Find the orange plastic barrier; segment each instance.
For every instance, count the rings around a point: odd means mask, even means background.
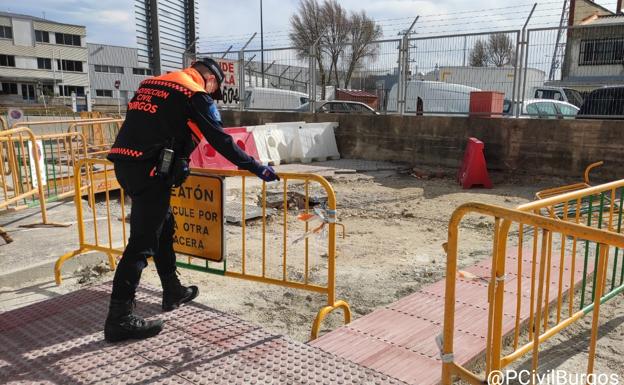
[[[476,138],[470,137],[468,141],[462,164],[458,173],[458,181],[464,189],[470,188],[474,185],[481,185],[487,188],[492,188],[492,184],[489,178],[485,159],[483,151],[484,149],[484,143]]]

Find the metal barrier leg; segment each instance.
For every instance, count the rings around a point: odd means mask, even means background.
[[[26,228],[40,228],[59,227],[70,227],[71,225],[72,224],[53,222],[49,222],[43,223],[45,222],[41,222],[39,223],[35,223],[29,224],[19,225],[19,227]]]
[[[13,240],[11,236],[1,227],[0,228],[0,237],[2,237],[7,244],[13,242]]]
[[[351,311],[349,305],[344,300],[340,300],[335,302],[333,306],[326,306],[319,310],[315,319],[313,323],[311,334],[311,341],[317,338],[319,334],[321,324],[328,314],[334,310],[339,308],[343,308],[344,319],[344,323],[347,324],[351,322]]]
[[[66,261],[76,256],[81,254],[86,251],[85,249],[81,248],[80,249],[67,253],[58,258],[55,264],[54,271],[56,284],[59,285],[62,283],[61,270],[61,268],[65,261]]]
[[[590,345],[589,349],[587,375],[592,374],[594,370],[594,364],[598,334],[600,307],[603,289],[603,285],[602,282],[606,275],[606,268],[608,253],[608,249],[607,245],[601,244],[600,247],[600,255],[598,263],[598,269],[594,276],[597,276],[598,282],[595,293],[594,300],[594,306],[592,318],[592,325]]]
[[[116,260],[113,254],[109,253],[107,253],[108,258],[109,262],[109,264],[111,271],[114,271],[116,268]]]

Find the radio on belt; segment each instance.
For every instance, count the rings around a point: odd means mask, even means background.
[[[157,174],[165,176],[170,174],[173,163],[174,155],[174,151],[168,148],[164,148],[160,153],[159,158],[156,169]]]

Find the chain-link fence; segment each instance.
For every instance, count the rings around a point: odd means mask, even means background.
[[[254,110],[287,110],[329,112],[356,112],[437,115],[469,115],[480,114],[513,117],[569,118],[594,117],[624,118],[624,23],[617,23],[617,18],[601,18],[588,25],[433,36],[404,35],[402,39],[380,40],[361,46],[350,44],[320,44],[314,47],[258,49],[235,52],[215,52],[201,55],[231,61],[235,67],[232,72],[236,77],[237,90],[224,89],[226,107]],[[484,94],[470,96],[473,91],[490,91]]]
[[[415,38],[407,39],[408,66],[405,99],[405,113],[442,114],[467,114],[470,110],[470,92],[483,90],[503,93],[502,97],[511,100],[515,100],[516,89],[518,46],[520,31],[501,31],[490,33],[481,33]]]

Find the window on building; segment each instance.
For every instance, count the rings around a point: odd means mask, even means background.
[[[11,39],[13,38],[12,29],[12,27],[8,26],[0,26],[0,38],[4,38]]]
[[[579,56],[579,65],[599,65],[622,64],[624,57],[624,38],[606,38],[604,39],[582,40],[581,42]]]
[[[51,60],[52,59],[46,58],[37,58],[37,68],[40,69],[45,69],[50,70],[52,69]]]
[[[57,66],[60,70],[64,71],[75,72],[83,72],[82,63],[81,61],[65,60],[57,60]]]
[[[152,73],[151,69],[147,68],[133,68],[133,73],[134,75],[151,76],[152,74]]]
[[[3,82],[2,84],[1,82],[2,89],[0,93],[6,95],[16,95],[18,94],[18,90],[17,83],[15,83]]]
[[[96,96],[101,97],[112,97],[113,95],[112,90],[100,89],[96,89]]]
[[[36,96],[35,95],[35,87],[31,84],[21,84],[21,90],[22,98],[25,100],[35,100]]]
[[[123,75],[124,71],[123,67],[119,66],[96,65],[94,65],[94,66],[95,72],[110,73],[119,73]]]
[[[77,46],[81,46],[81,37],[78,35],[67,34],[61,33],[55,33],[56,43],[57,44],[70,45]]]
[[[73,92],[78,96],[84,96],[84,87],[80,86],[63,85],[63,86],[59,86],[60,96],[71,96],[72,91]]]
[[[51,97],[52,96],[54,96],[54,89],[53,85],[52,85],[45,84],[41,86],[41,88],[43,95]]]
[[[15,56],[11,55],[4,55],[0,54],[0,66],[11,67],[15,67]]]
[[[35,38],[36,42],[50,43],[49,42],[49,32],[47,31],[35,30]]]

